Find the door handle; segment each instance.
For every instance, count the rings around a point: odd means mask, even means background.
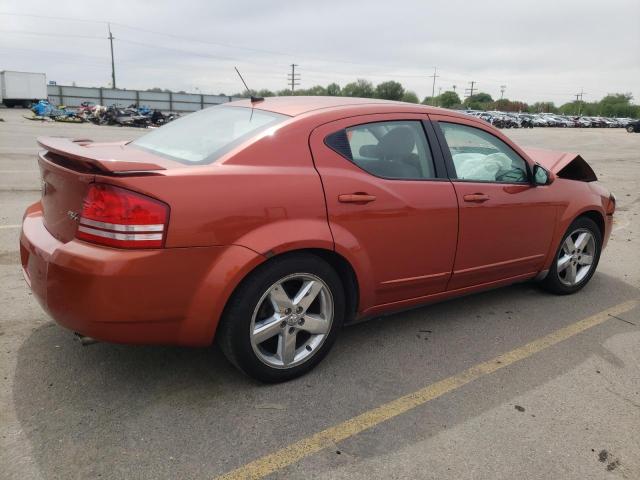
[[[473,194],[468,194],[463,196],[464,201],[468,202],[481,203],[486,201],[490,198],[488,195],[480,193],[477,193]]]
[[[338,195],[338,201],[342,203],[368,203],[376,200],[376,196],[363,193],[355,193],[353,194],[342,194]]]

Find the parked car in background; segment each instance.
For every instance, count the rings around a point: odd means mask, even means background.
[[[547,127],[560,127],[565,128],[570,127],[593,128],[618,128],[625,127],[634,120],[629,118],[592,117],[586,116],[563,115],[550,113],[523,113],[492,111],[481,111],[467,110],[462,113],[484,120],[498,128]]]
[[[592,122],[586,117],[578,117],[576,121],[576,126],[580,127],[587,128],[592,126]]]
[[[535,127],[545,127],[549,126],[548,122],[547,121],[543,116],[539,115],[533,115],[532,118],[532,122]]]
[[[629,122],[627,123],[625,129],[626,127],[627,132],[631,133],[636,132],[640,132],[640,120],[636,120],[636,121]]]
[[[26,209],[19,242],[24,277],[41,305],[60,324],[86,338],[125,343],[207,346],[216,338],[228,359],[245,373],[265,382],[287,381],[312,369],[328,352],[345,323],[534,278],[555,294],[571,294],[584,287],[593,275],[612,228],[615,198],[597,182],[596,174],[580,155],[519,147],[496,128],[467,114],[407,103],[343,97],[290,97],[234,102],[193,113],[132,141],[105,143],[49,137],[38,139],[43,150],[38,157],[43,186],[41,199]]]
[[[522,128],[532,128],[534,127],[534,123],[533,116],[529,114],[519,114],[520,123]]]
[[[626,128],[626,126],[630,123],[634,121],[634,119],[628,118],[617,118],[615,119],[619,122],[620,126]]]
[[[617,122],[611,118],[603,117],[601,119],[604,124],[605,127],[610,128],[614,128],[618,126]]]

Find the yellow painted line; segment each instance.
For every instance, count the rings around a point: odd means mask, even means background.
[[[639,304],[637,300],[630,300],[567,326],[490,360],[476,365],[460,373],[442,380],[370,410],[341,423],[303,439],[218,477],[219,480],[259,479],[295,463],[308,456],[335,445],[339,442],[402,414],[498,370],[518,362],[604,322],[614,315],[619,315],[632,309]]]
[[[0,225],[0,229],[16,229],[21,227],[21,225],[19,224],[14,224],[12,225]]]

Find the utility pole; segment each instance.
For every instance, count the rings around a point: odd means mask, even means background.
[[[470,84],[470,88],[466,89],[465,90],[465,95],[466,97],[470,97],[473,96],[474,92],[477,89],[473,87],[478,83],[474,81],[471,81]]]
[[[299,86],[300,84],[299,79],[300,81],[300,74],[295,72],[295,68],[300,65],[296,64],[291,64],[291,72],[288,76],[288,81],[291,88],[291,92],[292,96],[294,94],[295,86]]]
[[[435,86],[436,78],[440,77],[437,74],[437,67],[434,67],[434,74],[430,76],[429,77],[429,78],[433,78],[432,89],[432,104],[435,105]]]
[[[500,99],[502,100],[504,95],[504,93],[506,89],[506,85],[501,85],[500,88],[501,95]]]
[[[114,38],[110,29],[110,25],[108,22],[108,29],[109,35],[108,39],[110,40],[111,62],[112,70],[112,88],[116,89],[116,85],[115,68],[114,57],[113,42]]]
[[[578,103],[578,116],[580,116],[581,112],[581,108],[582,104],[583,96],[585,93],[583,90],[583,88],[581,88],[581,91],[575,95],[576,97],[576,103]]]

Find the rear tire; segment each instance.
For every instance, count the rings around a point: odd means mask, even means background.
[[[266,383],[273,383],[287,381],[307,373],[321,361],[331,348],[343,323],[345,312],[345,300],[342,282],[332,267],[322,259],[312,254],[291,254],[275,258],[260,266],[246,278],[232,295],[221,319],[216,338],[224,354],[236,367],[249,376]]]
[[[562,295],[572,294],[580,290],[589,282],[596,270],[602,249],[602,234],[594,221],[587,217],[578,217],[569,227],[563,238],[555,255],[550,269],[545,279],[541,282],[541,286],[552,293]]]
[[[627,132],[632,133],[634,132],[634,127],[630,125],[628,127],[627,125],[627,129],[626,127]]]

